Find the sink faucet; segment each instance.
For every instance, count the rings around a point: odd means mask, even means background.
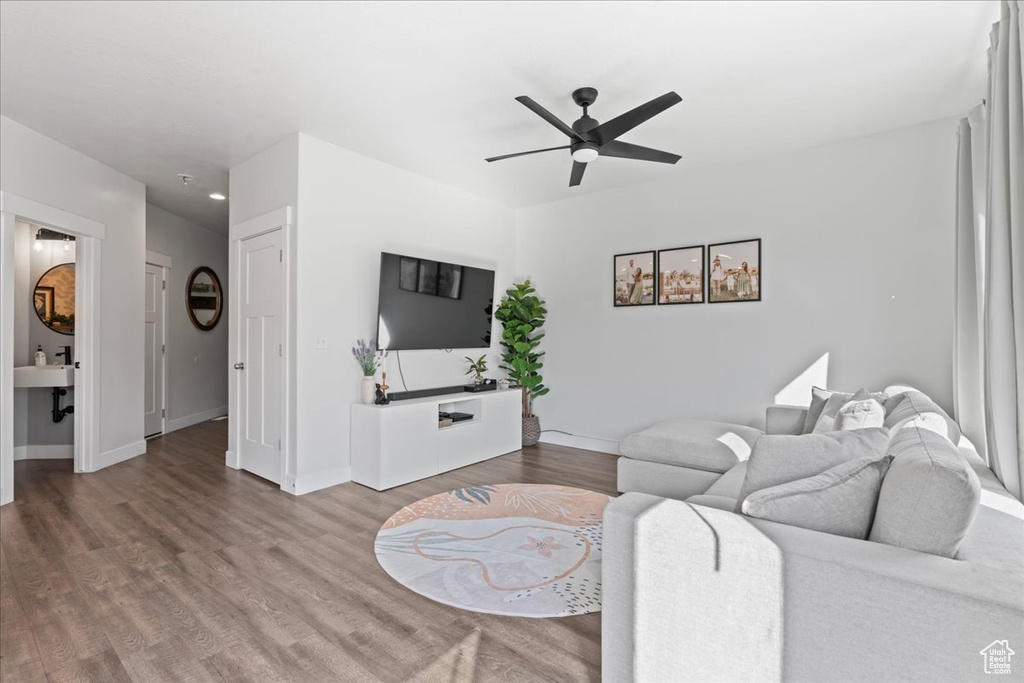
[[[55,355],[57,357],[63,356],[65,361],[63,365],[72,365],[71,349],[70,345],[61,347],[62,351],[58,351]]]

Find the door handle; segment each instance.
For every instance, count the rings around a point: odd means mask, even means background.
[[[236,370],[244,370],[244,363],[240,362],[233,365]]]

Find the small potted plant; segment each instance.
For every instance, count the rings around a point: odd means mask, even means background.
[[[464,358],[469,364],[469,368],[465,374],[467,375],[471,375],[475,373],[474,382],[477,386],[484,383],[483,373],[488,371],[486,353],[475,360],[468,356]]]
[[[502,368],[508,373],[509,377],[522,391],[522,442],[524,446],[534,445],[539,441],[540,433],[539,419],[532,412],[534,399],[547,394],[550,389],[544,385],[540,370],[543,366],[541,359],[545,352],[536,350],[545,334],[540,331],[546,320],[547,311],[543,301],[535,295],[536,291],[532,286],[529,279],[508,289],[494,315],[503,325],[501,346],[505,349],[502,355]]]
[[[361,401],[365,404],[373,404],[375,397],[375,374],[379,366],[379,359],[375,340],[370,339],[368,343],[360,338],[352,349],[353,354],[363,373],[361,388]]]

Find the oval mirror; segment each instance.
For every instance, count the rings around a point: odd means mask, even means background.
[[[218,323],[222,308],[222,291],[220,282],[213,270],[205,266],[194,269],[187,282],[186,293],[186,310],[191,321],[199,330],[212,330]]]
[[[34,292],[34,308],[41,322],[53,331],[66,335],[74,335],[75,323],[75,263],[63,263],[55,266],[46,271],[37,282]]]

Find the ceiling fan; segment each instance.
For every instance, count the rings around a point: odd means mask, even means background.
[[[588,109],[598,97],[598,91],[590,86],[575,90],[572,94],[574,102],[583,108],[583,115],[570,127],[529,97],[521,96],[514,98],[570,138],[572,142],[568,145],[497,156],[485,160],[489,162],[555,150],[570,149],[573,162],[569,186],[579,186],[588,163],[593,161],[599,156],[606,156],[674,164],[682,157],[675,154],[619,141],[618,137],[681,101],[681,97],[674,92],[669,92],[602,124],[588,115]]]

